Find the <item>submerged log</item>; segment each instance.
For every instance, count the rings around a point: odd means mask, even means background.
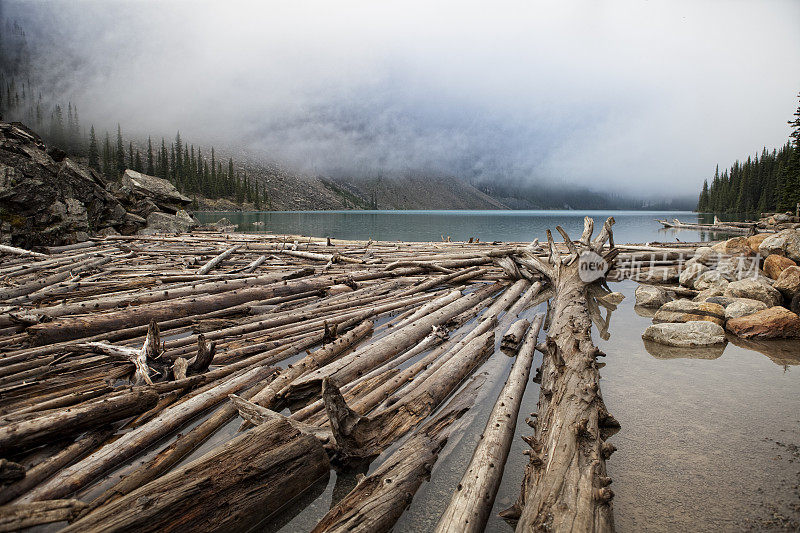
[[[485,358],[494,351],[494,332],[489,332],[468,343],[447,365],[442,367],[428,377],[414,392],[388,408],[368,417],[359,415],[348,406],[340,392],[327,377],[323,383],[323,398],[337,447],[337,459],[341,462],[356,461],[373,457],[379,454],[390,444],[402,436],[436,409],[474,369],[484,362]]]
[[[609,218],[598,236],[591,241],[593,222],[587,216],[584,231],[579,243],[572,242],[564,230],[558,227],[570,252],[565,258],[559,253],[548,230],[550,253],[548,264],[532,256],[524,257],[523,264],[540,271],[549,279],[555,290],[551,323],[543,349],[542,379],[535,435],[527,439],[531,447],[520,497],[514,506],[502,514],[508,518],[520,517],[516,531],[613,531],[612,491],[608,487],[605,461],[615,447],[606,441],[608,435],[604,430],[616,423],[606,410],[599,387],[599,375],[596,357],[602,354],[591,338],[592,321],[587,301],[591,296],[590,291],[601,284],[616,254],[611,229],[613,218]],[[604,253],[602,249],[608,240],[612,248]],[[586,262],[591,262],[595,265],[590,269]]]
[[[239,436],[186,465],[181,467],[98,509],[66,528],[63,532],[97,532],[130,531],[152,532],[173,531],[228,531],[246,528],[274,512],[319,480],[330,475],[328,457],[321,444],[315,437],[300,432],[284,418],[276,417]]]
[[[515,431],[519,409],[529,376],[535,352],[535,347],[543,316],[538,315],[526,335],[505,385],[500,393],[467,469],[436,528],[436,533],[482,532],[489,517],[502,476]]]
[[[313,533],[332,532],[343,532],[377,533],[390,531],[422,483],[429,478],[431,470],[447,440],[452,424],[472,407],[479,388],[485,380],[485,375],[478,375],[433,418],[415,431],[400,448],[389,456],[373,474],[359,482],[357,486],[332,508],[313,529]]]

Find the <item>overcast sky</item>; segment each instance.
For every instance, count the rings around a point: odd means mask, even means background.
[[[665,194],[694,193],[719,162],[723,167],[762,148],[785,144],[800,85],[800,1],[543,1],[447,2],[405,0],[398,2],[293,1],[235,2],[26,2],[4,0],[6,16],[57,38],[61,48],[82,59],[80,66],[41,62],[42,71],[58,74],[69,97],[78,103],[83,119],[107,126],[120,122],[127,131],[171,136],[177,128],[191,140],[239,146],[310,171],[438,170],[470,177],[565,181],[619,192]]]

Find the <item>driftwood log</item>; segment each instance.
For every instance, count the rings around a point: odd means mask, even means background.
[[[465,413],[473,404],[479,388],[485,381],[485,374],[477,376],[437,414],[432,419],[416,430],[398,450],[390,455],[372,475],[361,480],[353,490],[326,514],[313,530],[313,533],[340,532],[380,533],[389,531],[410,503],[413,496],[423,481],[427,480],[440,451],[447,441],[452,423]]]
[[[543,315],[538,315],[528,330],[506,383],[500,393],[468,467],[436,528],[436,533],[482,532],[490,514],[502,477],[505,465],[516,429],[516,423],[522,398],[527,384],[535,352],[536,341],[543,319]]]
[[[190,463],[171,472],[100,508],[63,530],[67,532],[155,531],[227,531],[246,528],[280,508],[318,480],[329,475],[329,465],[326,452],[315,437],[302,433],[286,420],[276,417],[239,436]]]
[[[607,220],[598,236],[592,241],[593,221],[587,217],[582,237],[578,243],[571,241],[563,229],[556,227],[564,237],[569,253],[563,257],[547,230],[550,254],[547,262],[529,254],[519,260],[522,266],[542,273],[554,287],[555,295],[551,304],[552,316],[545,343],[538,348],[544,352],[538,414],[535,424],[535,435],[526,439],[531,448],[520,497],[514,506],[502,514],[507,518],[519,518],[516,531],[613,531],[612,491],[608,487],[611,480],[607,477],[605,462],[615,448],[606,440],[608,427],[619,426],[606,409],[600,391],[597,357],[603,355],[593,342],[591,337],[592,323],[587,302],[599,288],[616,255],[611,229],[613,218]],[[611,249],[603,250],[607,240]]]

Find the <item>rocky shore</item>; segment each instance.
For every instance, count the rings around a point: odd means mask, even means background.
[[[692,258],[681,265],[679,277],[680,286],[696,295],[691,298],[678,298],[676,292],[651,284],[641,284],[636,291],[636,303],[640,310],[652,309],[654,324],[646,329],[642,336],[647,341],[674,347],[692,347],[722,345],[731,337],[746,339],[799,339],[800,333],[800,229],[793,227],[775,233],[733,238],[708,247],[698,247]]]

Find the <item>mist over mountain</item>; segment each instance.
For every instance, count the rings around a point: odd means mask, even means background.
[[[800,40],[796,27],[800,6],[797,2],[729,3],[722,10],[716,2],[590,2],[537,4],[449,2],[330,3],[180,2],[32,2],[1,0],[0,18],[25,28],[27,50],[4,49],[4,55],[28,54],[35,86],[61,101],[70,101],[80,109],[82,124],[114,131],[119,122],[132,137],[174,137],[176,129],[199,144],[213,144],[245,161],[273,163],[307,177],[321,176],[344,182],[429,175],[454,177],[507,204],[557,207],[632,206],[694,195],[715,164],[786,140],[785,114],[800,83]]]

